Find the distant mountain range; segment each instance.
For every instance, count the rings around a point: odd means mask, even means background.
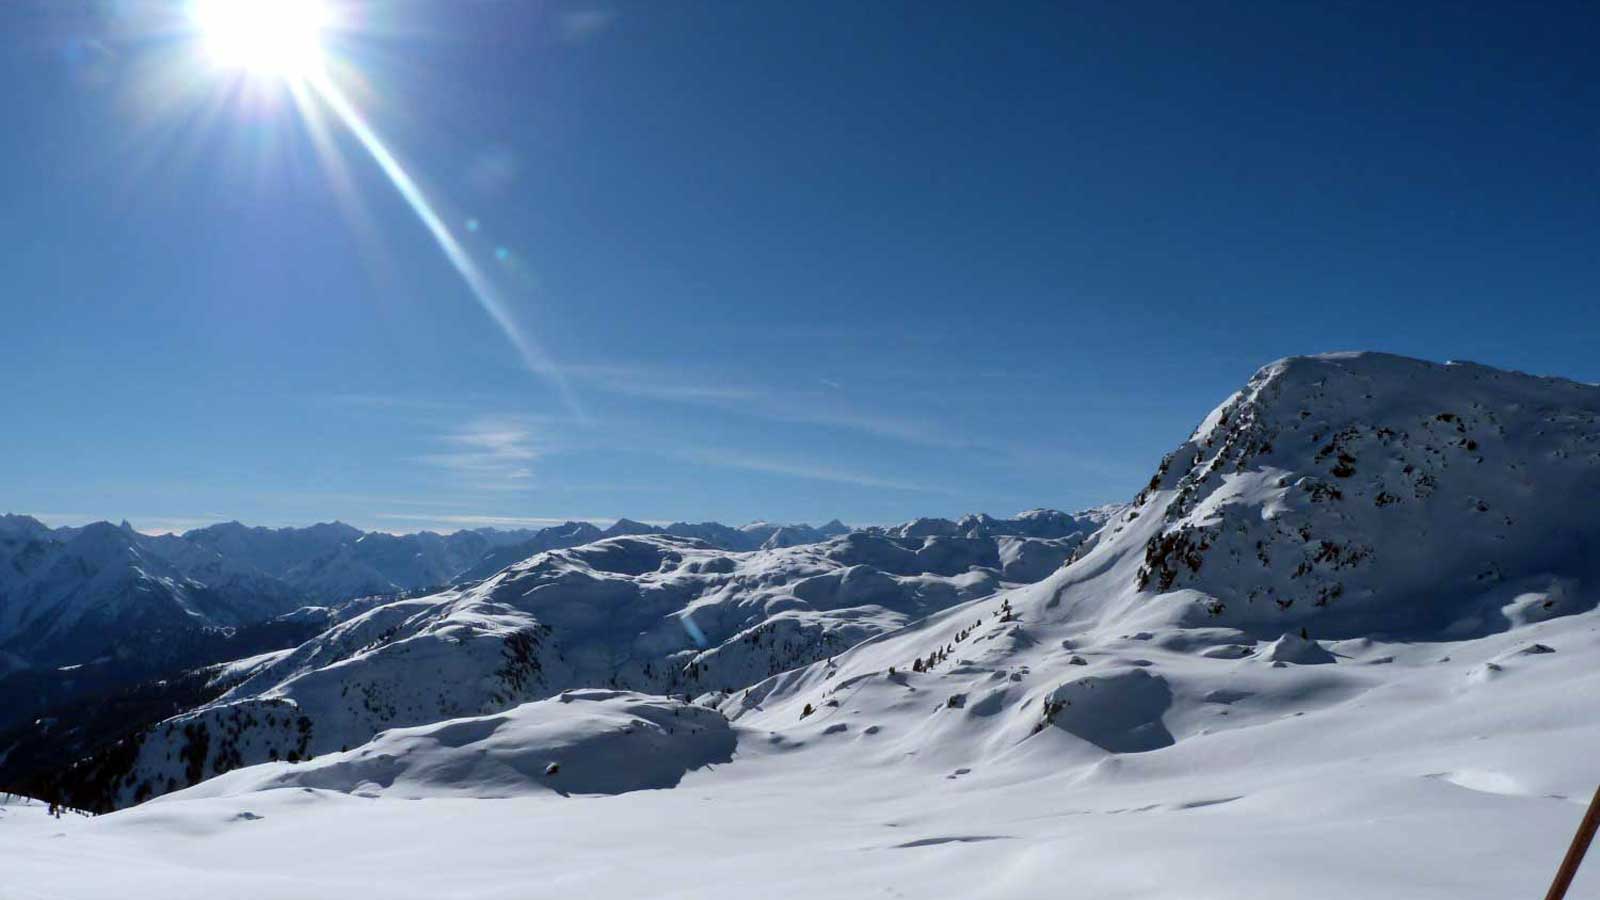
[[[621,518],[606,528],[575,521],[536,530],[473,529],[446,534],[366,532],[340,522],[283,528],[250,527],[234,521],[177,534],[143,535],[126,522],[52,528],[27,515],[0,515],[0,676],[28,667],[59,667],[110,659],[139,660],[147,668],[180,657],[196,634],[265,622],[310,606],[324,610],[361,597],[389,597],[483,579],[537,554],[621,536],[663,535],[690,539],[710,548],[735,552],[805,546],[852,532],[837,519],[822,526],[757,522],[736,528],[715,522],[677,523],[662,527]],[[1010,521],[981,515],[952,520],[920,519],[896,527],[861,530],[900,537],[989,533],[1058,538],[1084,529],[1082,522],[1064,513],[1036,509]]]
[[[766,548],[794,546],[813,543],[851,532],[850,528],[836,519],[818,528],[806,524],[782,525],[760,522],[734,527],[715,522],[690,523],[677,521],[663,528],[623,518],[603,530],[587,522],[571,521],[534,532],[523,539],[493,549],[463,574],[468,578],[483,578],[524,559],[545,551],[576,546],[611,537],[652,534],[663,534],[697,539],[719,550],[748,551]]]
[[[122,805],[184,786],[214,771],[276,759],[299,759],[364,743],[379,731],[495,711],[571,688],[599,686],[689,697],[733,689],[828,656],[942,610],[1055,572],[1117,509],[1107,508],[1078,516],[1038,509],[1009,520],[974,514],[958,520],[920,519],[889,528],[847,530],[761,524],[737,530],[715,523],[657,528],[624,520],[603,531],[578,522],[488,554],[487,569],[497,554],[520,559],[480,580],[466,579],[435,593],[355,602],[325,613],[326,630],[303,643],[217,667],[192,698],[201,709],[137,737],[141,753],[116,752],[108,766],[93,760],[71,790],[76,802],[96,809]],[[192,772],[190,738],[216,734],[215,757]],[[751,547],[755,550],[723,550],[706,538]],[[585,541],[577,546],[547,549],[567,541]]]
[[[958,521],[921,519],[895,527],[852,530],[836,520],[820,527],[759,522],[737,528],[713,522],[660,527],[623,519],[603,529],[589,522],[570,522],[537,530],[486,529],[400,535],[362,531],[340,522],[276,529],[224,523],[176,535],[143,535],[126,523],[52,528],[23,514],[0,516],[0,784],[26,783],[139,728],[210,701],[229,689],[247,671],[230,663],[295,647],[342,623],[364,630],[372,610],[457,585],[469,586],[549,553],[595,544],[597,549],[534,567],[572,578],[606,568],[619,540],[649,540],[665,555],[685,553],[702,558],[707,575],[687,598],[725,588],[727,600],[785,595],[789,581],[837,568],[865,547],[897,542],[918,550],[927,532],[936,545],[968,533],[980,540],[965,552],[875,554],[893,573],[962,572],[969,563],[994,567],[974,584],[1042,578],[1102,519],[1033,510],[1011,521],[971,515]],[[824,619],[782,657],[802,662],[850,637],[874,633],[835,615]],[[921,581],[909,581],[892,607],[907,610],[968,595],[965,588],[933,594]],[[847,543],[812,555],[813,562],[766,559],[828,541]],[[860,565],[849,581],[852,591],[883,580],[883,572]],[[989,532],[1063,535],[1056,538],[986,538]],[[447,626],[454,620],[444,612],[419,619],[419,625]],[[730,621],[752,624],[765,618],[759,606]],[[758,576],[727,578],[716,573],[745,571]],[[707,623],[713,637],[733,626]],[[471,704],[488,702],[466,687]],[[809,640],[827,633],[815,652]]]

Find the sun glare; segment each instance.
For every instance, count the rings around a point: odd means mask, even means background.
[[[316,0],[195,0],[192,10],[193,19],[212,59],[219,66],[286,78],[306,77],[318,70],[322,62],[321,35],[328,18],[324,5]]]
[[[332,31],[349,38],[353,30],[347,5],[337,0],[184,0],[191,25],[216,71],[229,77],[214,79],[223,88],[213,96],[249,100],[251,95],[290,96],[331,171],[343,172],[343,161],[324,127],[323,112],[329,112],[357,139],[423,224],[479,304],[514,346],[529,369],[550,379],[567,407],[580,420],[586,418],[567,382],[537,341],[518,326],[492,277],[476,261],[421,186],[337,82],[339,72],[351,73],[350,61],[331,57],[322,40]],[[234,74],[242,72],[271,84],[267,91],[240,91]],[[510,253],[503,247],[495,249],[495,260],[507,264]]]

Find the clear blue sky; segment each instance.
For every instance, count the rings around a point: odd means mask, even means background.
[[[0,507],[63,522],[125,517],[150,530],[228,519],[290,525],[334,518],[390,530],[566,517],[881,522],[919,515],[1088,505],[1130,497],[1163,454],[1257,367],[1281,355],[1373,348],[1600,381],[1600,14],[1592,4],[1162,3],[377,2],[346,7],[328,45],[350,97],[491,280],[520,336],[550,363],[534,372],[352,133],[323,110],[324,150],[281,84],[239,84],[194,61],[199,51],[167,3],[19,1],[0,4]]]

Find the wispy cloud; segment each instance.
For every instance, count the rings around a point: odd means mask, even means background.
[[[841,394],[844,385],[833,379],[819,379],[814,389],[779,388],[742,381],[737,375],[677,371],[672,368],[607,364],[575,363],[561,365],[562,374],[573,384],[595,392],[714,410],[755,420],[839,430],[912,445],[943,449],[986,449],[983,444],[933,421],[851,405]],[[345,393],[322,399],[340,406],[438,419],[480,409],[494,398],[442,399],[377,394]],[[568,416],[518,416],[518,421],[550,425],[604,427],[607,423]]]
[[[731,451],[686,450],[677,454],[682,459],[707,465],[865,487],[934,494],[955,494],[960,493],[946,488],[890,478],[828,466]]]
[[[965,436],[932,423],[893,415],[837,408],[826,408],[795,403],[779,405],[753,414],[776,421],[838,429],[919,446],[943,449],[975,449],[980,446]]]
[[[533,463],[543,454],[527,421],[513,418],[482,418],[464,425],[441,439],[450,449],[417,457],[419,462],[444,470],[472,487],[485,490],[521,490],[531,486],[534,476]]]
[[[32,516],[50,527],[81,526],[102,521],[116,523],[127,520],[138,533],[152,535],[175,534],[227,521],[230,517],[213,513],[189,516],[98,515],[83,513],[61,513],[41,512]]]
[[[948,449],[974,448],[978,446],[967,437],[927,421],[881,412],[845,407],[839,398],[840,382],[822,379],[823,389],[807,391],[742,384],[732,378],[697,379],[673,371],[640,367],[586,365],[563,368],[569,378],[596,390],[632,397],[658,400],[711,409],[760,420],[843,430],[920,446]]]
[[[540,528],[563,524],[570,521],[587,522],[602,527],[608,526],[618,520],[620,516],[577,516],[555,517],[495,515],[485,514],[444,514],[436,515],[401,513],[378,513],[373,517],[379,520],[430,523],[465,528],[487,527],[508,528]],[[644,524],[665,525],[670,523],[663,521],[651,521]]]
[[[226,521],[230,518],[216,514],[210,514],[199,516],[157,517],[131,517],[130,522],[137,531],[148,534],[177,534]]]
[[[567,43],[580,44],[591,40],[611,27],[616,22],[617,14],[611,10],[595,8],[565,12],[556,20],[561,40]]]
[[[822,386],[815,389],[766,387],[740,383],[737,376],[718,377],[701,373],[683,373],[664,368],[590,365],[566,368],[573,381],[584,383],[589,389],[710,409],[755,420],[835,430],[915,447],[958,452],[967,460],[982,464],[1039,469],[1071,468],[1096,477],[1140,481],[1147,466],[1143,460],[1135,462],[1008,439],[999,435],[958,429],[943,421],[867,408],[851,403],[842,383],[834,379],[817,379]],[[919,404],[935,404],[937,399],[924,393],[918,397]],[[892,392],[904,399],[905,390]]]
[[[685,378],[682,374],[662,369],[618,365],[577,364],[563,367],[569,378],[596,390],[625,396],[700,404],[718,405],[742,401],[771,401],[774,393],[762,388],[720,380],[715,382]]]
[[[591,420],[568,412],[553,411],[540,407],[538,411],[523,411],[519,398],[513,400],[502,393],[456,393],[448,397],[411,394],[343,392],[309,395],[306,401],[316,407],[371,414],[389,421],[402,421],[437,430],[464,421],[510,421],[526,429],[542,428],[548,430],[581,426]]]
[[[314,401],[325,405],[383,410],[410,410],[430,412],[451,413],[468,408],[464,402],[394,394],[348,393],[316,394]]]

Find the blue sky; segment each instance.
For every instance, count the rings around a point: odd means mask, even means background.
[[[0,507],[61,522],[127,518],[152,531],[230,519],[288,525],[335,518],[387,531],[582,518],[887,522],[917,516],[1091,505],[1130,497],[1166,450],[1260,365],[1285,354],[1375,348],[1600,381],[1600,18],[1592,4],[853,3],[527,3],[513,0],[344,4],[327,46],[344,90],[483,272],[518,337],[544,360],[531,368],[352,132],[321,110],[322,139],[282,86],[206,68],[173,3],[22,1],[0,5],[0,348]]]

